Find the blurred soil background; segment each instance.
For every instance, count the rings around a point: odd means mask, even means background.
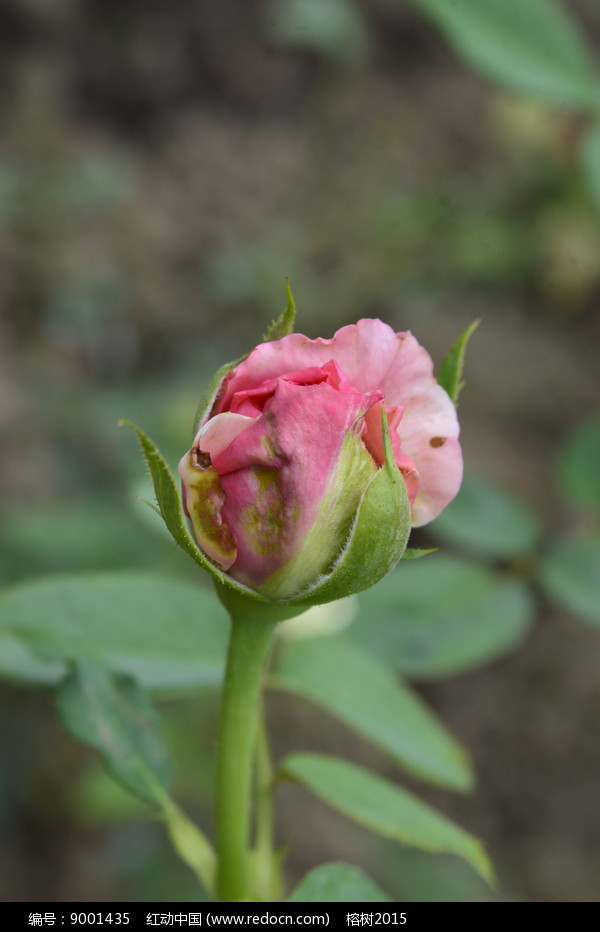
[[[578,175],[574,154],[584,126],[577,118],[533,101],[502,93],[467,70],[431,25],[405,0],[332,0],[324,4],[235,0],[55,0],[0,0],[0,445],[2,450],[0,551],[2,583],[60,570],[158,566],[179,576],[195,572],[171,544],[157,536],[136,499],[145,474],[133,438],[116,428],[119,416],[141,424],[175,464],[186,446],[199,392],[217,366],[252,347],[283,306],[285,275],[291,278],[302,330],[314,338],[368,315],[413,332],[439,365],[449,344],[476,317],[482,321],[469,349],[460,413],[466,463],[509,487],[541,512],[549,532],[560,533],[579,519],[558,497],[552,465],[560,440],[598,409],[600,328],[600,220]],[[513,653],[478,670],[418,687],[473,755],[480,780],[474,796],[418,791],[484,840],[496,864],[501,887],[491,894],[460,864],[378,843],[293,787],[281,790],[280,839],[290,839],[290,882],[319,862],[336,859],[364,865],[398,899],[594,900],[600,898],[599,713],[600,636],[543,599],[533,632]],[[193,877],[168,849],[162,828],[104,779],[97,758],[64,735],[48,695],[5,683],[0,692],[0,896],[3,900],[190,899],[197,897]],[[166,704],[163,713],[177,762],[178,794],[206,823],[213,772],[197,746],[214,746],[215,696]],[[269,705],[276,749],[321,747],[376,764],[374,752],[308,706],[284,697]],[[568,3],[596,51],[600,41],[600,8],[591,1]]]

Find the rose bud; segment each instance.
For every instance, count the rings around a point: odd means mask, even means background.
[[[403,553],[410,527],[431,522],[457,493],[462,479],[462,457],[458,440],[459,428],[453,403],[434,377],[432,359],[409,332],[396,333],[380,320],[365,319],[339,330],[332,339],[310,339],[296,333],[260,345],[224,376],[208,413],[203,417],[191,448],[180,461],[184,508],[201,548],[215,564],[239,582],[269,599],[299,601],[322,589],[325,601],[366,588],[392,568]],[[385,469],[391,486],[374,481]],[[327,578],[335,576],[337,583],[327,589]]]

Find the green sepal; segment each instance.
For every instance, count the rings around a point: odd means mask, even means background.
[[[160,514],[176,543],[216,580],[236,590],[247,598],[261,600],[259,594],[228,576],[208,558],[198,546],[188,530],[186,525],[178,489],[174,476],[164,458],[152,440],[139,428],[127,420],[120,420],[119,425],[129,427],[136,433],[151,476]]]
[[[295,304],[291,290],[290,281],[286,277],[286,307],[280,316],[270,325],[263,338],[263,342],[270,342],[278,340],[294,332],[296,309]]]
[[[433,553],[437,552],[439,548],[420,549],[418,548],[407,548],[402,555],[402,559],[407,560],[412,560],[419,559]]]
[[[451,346],[443,362],[438,377],[438,382],[445,390],[456,406],[458,397],[465,383],[462,379],[465,352],[468,341],[479,325],[480,320],[478,319],[471,323]]]
[[[405,550],[411,527],[411,514],[406,485],[395,462],[386,414],[382,406],[382,428],[385,457],[385,462],[375,475],[363,494],[346,547],[327,576],[291,600],[291,604],[303,604],[307,607],[328,602],[354,594],[372,586],[396,565]]]
[[[130,427],[137,435],[153,484],[159,511],[169,531],[179,546],[186,551],[202,568],[221,581],[225,580],[223,572],[207,558],[197,545],[186,527],[179,492],[173,475],[163,456],[150,438],[139,428],[127,420],[120,420],[118,425]]]
[[[237,360],[225,364],[218,369],[203,394],[197,408],[194,420],[192,438],[195,438],[199,428],[208,417],[220,392],[222,384],[229,373],[234,369],[250,355],[250,351]]]
[[[208,417],[219,395],[223,382],[232,371],[249,356],[253,349],[236,360],[225,364],[219,368],[209,383],[200,400],[195,414],[192,437],[195,437],[199,428]],[[291,290],[289,279],[286,279],[286,307],[280,316],[270,325],[263,338],[263,342],[269,342],[277,340],[292,333],[295,323],[296,309]]]
[[[150,471],[161,515],[174,539],[197,563],[209,572],[217,583],[216,591],[223,605],[232,616],[260,620],[268,618],[279,621],[299,615],[310,607],[345,597],[370,587],[394,567],[404,552],[410,531],[410,507],[405,483],[395,463],[386,415],[382,408],[382,426],[385,462],[364,491],[346,546],[327,575],[321,577],[309,588],[289,600],[272,600],[238,582],[218,568],[199,548],[186,527],[177,485],[168,465],[154,444],[139,428],[126,420],[118,423],[131,427],[137,435]]]

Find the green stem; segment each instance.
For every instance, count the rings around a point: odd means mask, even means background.
[[[254,874],[256,891],[264,901],[277,902],[282,899],[283,891],[280,862],[274,853],[273,845],[274,839],[273,810],[273,776],[264,708],[261,707],[258,720],[256,755],[255,837]]]
[[[249,850],[250,805],[253,759],[256,739],[261,680],[268,648],[277,622],[273,620],[252,620],[232,614],[232,624],[221,711],[217,772],[216,826],[217,870],[217,899],[224,902],[242,901],[249,898]]]

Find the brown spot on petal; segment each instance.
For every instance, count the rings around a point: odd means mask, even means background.
[[[429,442],[432,448],[436,448],[440,447],[444,445],[447,439],[446,437],[432,437]]]
[[[191,452],[191,464],[194,469],[203,470],[207,469],[212,466],[210,454],[202,451],[198,448],[193,448]]]
[[[185,492],[185,505],[186,511],[192,522],[198,543],[209,557],[224,570],[228,570],[237,558],[237,550],[236,539],[223,521],[222,511],[226,498],[218,472],[211,464],[209,454],[194,448],[190,451],[187,464],[182,460],[183,468],[181,473]]]

